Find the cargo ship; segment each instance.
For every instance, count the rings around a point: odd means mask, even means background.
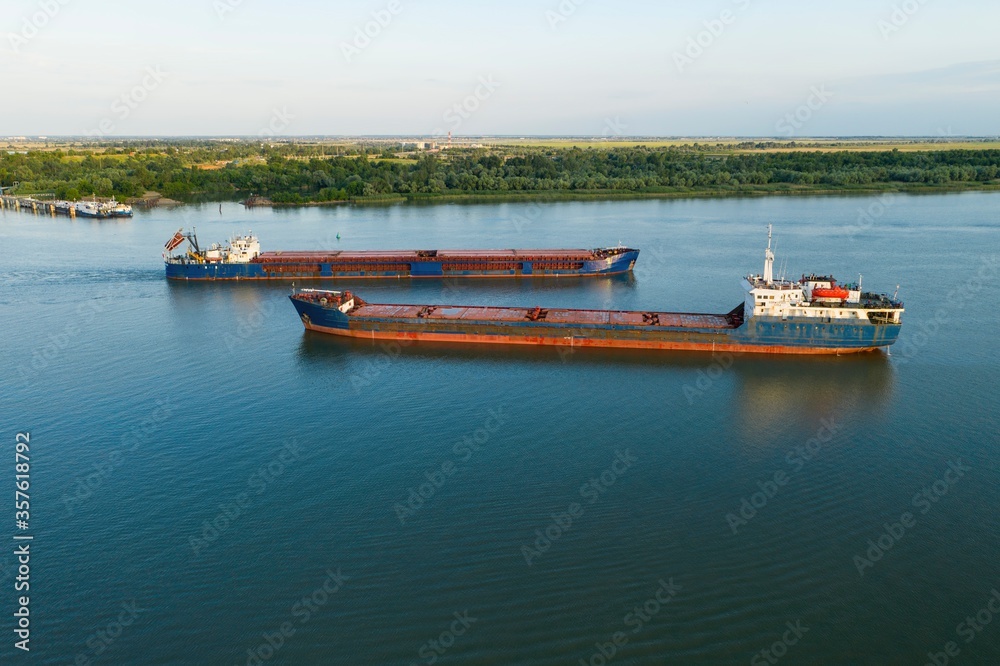
[[[179,230],[165,245],[163,254],[167,278],[182,280],[233,280],[367,278],[550,277],[612,275],[631,271],[640,251],[622,246],[590,250],[575,249],[529,250],[503,249],[489,250],[325,251],[284,251],[262,252],[258,238],[252,234],[236,236],[226,244],[213,244],[205,249],[200,246],[195,233]]]
[[[787,354],[842,354],[872,351],[892,345],[899,335],[904,304],[887,295],[862,291],[860,285],[840,285],[830,276],[805,275],[798,281],[774,279],[770,229],[763,273],[747,275],[741,282],[745,293],[743,302],[726,314],[478,306],[370,304],[350,292],[309,289],[294,291],[290,298],[306,329],[341,336],[373,340],[396,339],[452,342],[538,345]]]

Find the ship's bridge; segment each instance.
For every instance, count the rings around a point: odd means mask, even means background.
[[[248,263],[260,255],[260,244],[258,238],[251,233],[245,236],[237,236],[231,239],[226,258],[229,263]]]
[[[802,285],[786,280],[766,280],[760,275],[752,275],[746,277],[743,282],[743,287],[746,292],[745,301],[745,316],[750,317],[755,315],[772,316],[780,316],[787,313],[790,308],[800,306],[807,301]]]

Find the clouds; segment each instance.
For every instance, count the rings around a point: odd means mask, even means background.
[[[804,103],[813,87],[827,85],[835,97],[801,129],[802,135],[935,133],[938,125],[963,134],[998,134],[994,118],[1000,79],[991,26],[1000,18],[1000,8],[984,2],[925,3],[886,40],[877,26],[895,11],[891,1],[846,0],[835,6],[776,0],[714,0],[704,3],[625,0],[619,3],[576,2],[554,31],[545,16],[561,11],[559,0],[397,2],[399,9],[357,57],[345,60],[340,48],[386,7],[388,0],[324,3],[313,0],[287,0],[283,3],[230,2],[221,18],[210,0],[179,0],[166,9],[108,0],[98,13],[68,1],[17,54],[0,46],[0,76],[32,89],[4,112],[2,134],[79,134],[94,124],[148,66],[171,71],[171,82],[115,129],[120,134],[238,134],[255,132],[274,108],[288,108],[296,117],[296,134],[430,134],[454,100],[468,94],[482,75],[504,81],[504,91],[461,127],[462,134],[600,134],[608,117],[619,117],[632,134],[691,135],[776,135],[775,122]],[[726,11],[738,15],[699,57],[679,73],[671,57]],[[17,1],[0,30],[17,33],[24,17],[37,12],[37,2]]]

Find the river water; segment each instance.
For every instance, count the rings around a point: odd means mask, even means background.
[[[779,198],[581,203],[253,209],[217,204],[138,212],[130,221],[69,220],[7,210],[0,214],[0,368],[4,495],[13,496],[15,434],[31,432],[31,646],[36,663],[645,664],[793,663],[920,664],[949,649],[963,663],[1000,663],[1000,626],[988,604],[1000,588],[997,318],[1000,311],[1000,194],[938,196]],[[342,341],[304,332],[287,297],[289,284],[175,284],[164,280],[160,248],[177,228],[195,226],[203,244],[253,229],[266,249],[369,249],[497,247],[596,247],[624,243],[643,250],[633,276],[542,281],[346,283],[368,301],[563,306],[726,313],[741,301],[740,275],[761,270],[767,225],[774,223],[778,273],[828,272],[898,296],[906,303],[903,332],[891,353],[829,358],[738,358],[700,354],[386,345]],[[2,661],[14,655],[14,545],[1,557]]]

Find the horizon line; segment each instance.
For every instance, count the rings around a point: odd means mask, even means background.
[[[486,134],[453,136],[452,140],[491,139],[567,139],[612,142],[642,140],[717,140],[726,139],[767,140],[788,143],[812,140],[839,140],[852,139],[875,140],[901,140],[905,139],[941,142],[948,142],[960,139],[1000,139],[1000,134],[934,135],[865,135],[861,134],[843,135],[822,135],[791,137],[783,137],[768,135],[730,135],[716,134],[694,135],[624,135],[609,137],[584,134]],[[250,139],[264,142],[269,141],[295,139],[422,139],[446,143],[448,138],[435,135],[418,134],[299,134],[264,136],[249,134],[144,134],[95,137],[78,134],[13,134],[0,136],[0,141],[36,139],[41,140],[67,139],[82,140],[94,143],[128,140],[155,139]]]

